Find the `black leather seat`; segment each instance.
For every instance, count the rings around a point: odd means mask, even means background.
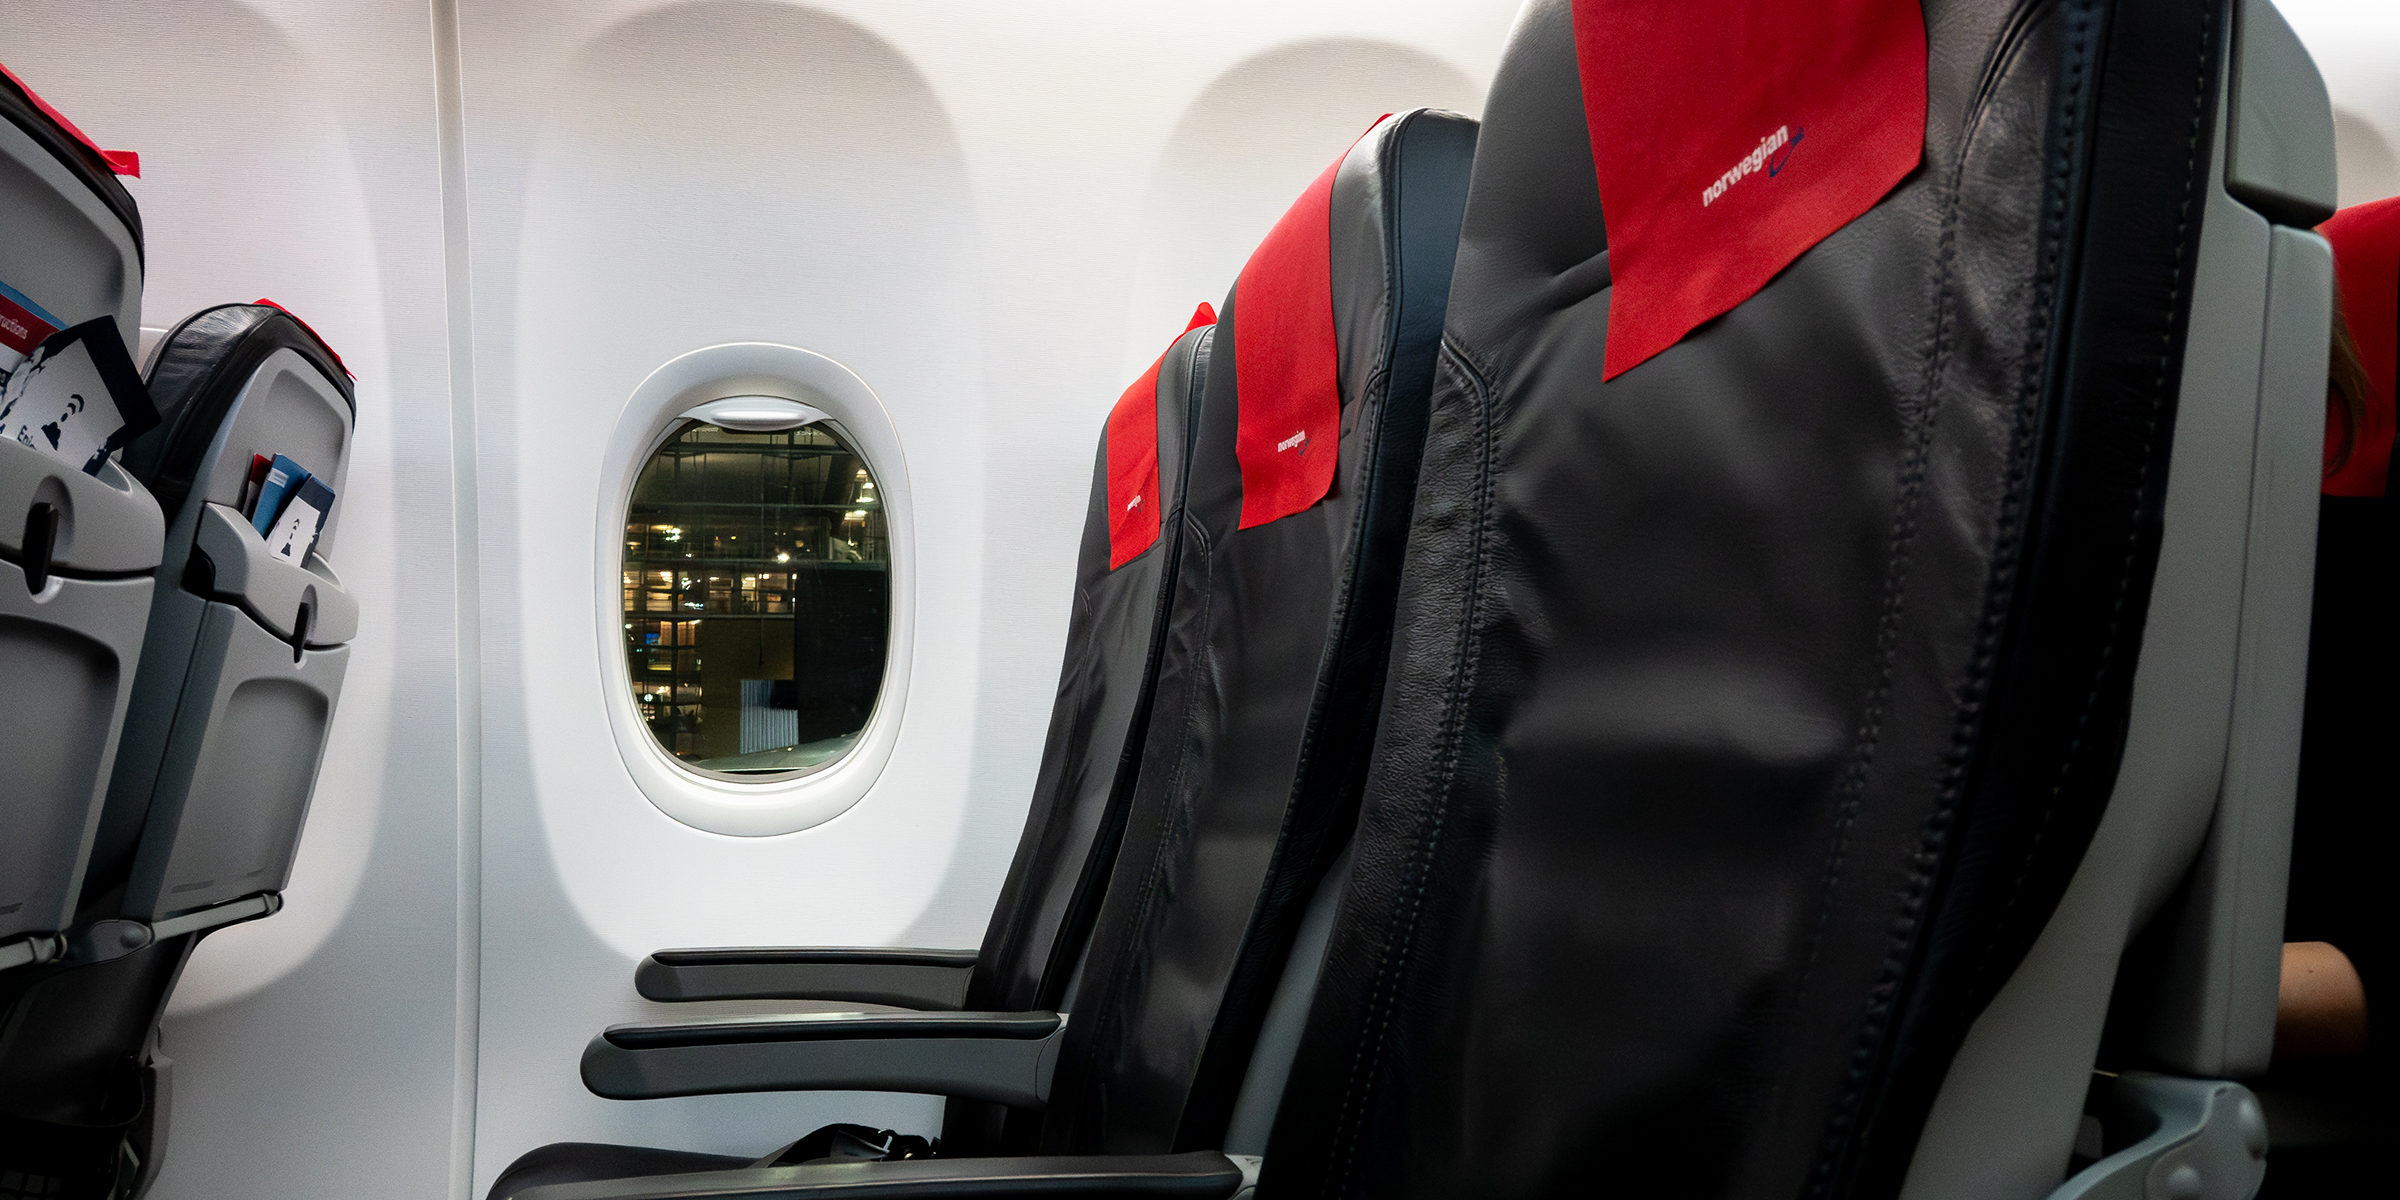
[[[2103,1107],[2091,1166],[2060,1194],[2244,1195],[2257,1184],[2265,1127],[2239,1084],[2159,1075],[2248,1069],[2258,894],[2280,901],[2279,820],[2287,820],[2300,684],[2285,651],[2305,637],[2305,523],[2313,517],[2329,258],[2308,230],[2330,200],[2330,121],[2268,7],[2170,0],[1927,6],[1928,110],[1922,165],[1746,300],[1650,359],[1602,383],[1613,290],[1567,0],[1527,8],[1487,105],[1434,394],[1380,725],[1335,920],[1313,995],[1256,1186],[1258,1196],[1575,1196],[1601,1189],[1683,1196],[2044,1195],[2075,1152],[2086,1090],[2142,1115]],[[522,1200],[657,1200],[728,1196],[1071,1194],[1231,1195],[1243,1180],[1205,1151],[1209,1029],[1178,1020],[1212,981],[1210,944],[1151,912],[1198,905],[1171,870],[1244,848],[1163,826],[1164,869],[1144,873],[1139,806],[1087,978],[1046,1121],[1043,1145],[1114,1155],[803,1167],[541,1189]],[[2091,1086],[2117,958],[2144,922],[2211,945],[2203,964],[2154,960],[2146,978],[2208,1016],[2125,1003],[2145,1068]],[[2257,119],[2288,134],[2244,159],[2227,127]],[[1199,1083],[1167,1122],[1178,1072]],[[1289,844],[1289,822],[1248,842]]]
[[[2216,819],[2244,871],[2276,873],[2273,755],[2239,764],[2298,712],[2290,633],[2305,630],[2305,542],[2285,535],[2313,513],[2327,262],[2313,234],[2331,172],[2280,193],[2225,145],[2227,10],[2215,2],[1925,3],[1929,90],[1922,163],[1871,209],[1808,249],[1748,300],[1603,383],[1613,286],[1568,0],[1527,8],[1492,91],[1458,261],[1384,716],[1348,888],[1258,1190],[1265,1197],[1841,1196],[2043,1196],[2067,1167],[2119,951],[2188,871],[2215,809],[2256,788],[2257,805]],[[2192,1112],[2104,1130],[2101,1194],[2247,1195],[2265,1130],[2238,1084],[2126,1075],[2116,1098],[2178,1091]],[[2220,973],[2174,978],[2225,1034],[2251,1022]],[[2323,101],[2275,127],[2294,164],[2317,154]],[[2224,874],[2204,873],[2189,893],[2217,905]],[[2259,5],[2243,10],[2244,37],[2274,34]],[[2219,964],[2252,950],[2228,933]]]
[[[1381,121],[1330,172],[1329,251],[1333,352],[1339,431],[1334,480],[1323,499],[1283,516],[1245,523],[1242,417],[1242,289],[1238,284],[1212,337],[1194,437],[1166,643],[1123,840],[1099,895],[1088,951],[1039,984],[1064,999],[1065,1027],[1050,1012],[972,1011],[956,1014],[957,1027],[989,1047],[1029,1033],[1055,1062],[1055,1082],[1018,1086],[1003,1118],[996,1084],[966,1070],[945,1090],[938,1023],[923,1015],[672,1023],[612,1027],[585,1054],[585,1081],[612,1096],[880,1085],[870,1070],[810,1081],[803,1065],[778,1078],[763,1064],[799,1038],[879,1036],[863,1021],[893,1021],[892,1044],[915,1038],[906,1090],[950,1092],[943,1154],[1109,1151],[1171,1187],[1213,1187],[1237,1175],[1148,1156],[1221,1144],[1257,1034],[1308,901],[1347,840],[1380,695],[1390,623],[1474,126],[1461,116],[1420,110]],[[694,1176],[688,1156],[663,1152],[641,1169],[652,1181],[625,1180],[628,1147],[589,1155],[588,1184],[519,1191],[520,1181],[563,1179],[579,1153],[552,1146],[517,1160],[491,1199],[614,1194],[627,1187],[686,1187],[706,1196],[829,1168],[783,1166]],[[1016,1159],[1014,1187],[1062,1187],[1038,1156]],[[882,1164],[925,1181],[950,1168],[913,1162]],[[1115,1173],[1078,1186],[1106,1190],[1126,1183]],[[1022,849],[1009,894],[1028,873]]]

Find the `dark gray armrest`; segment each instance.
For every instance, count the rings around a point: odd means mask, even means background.
[[[884,1004],[930,1011],[957,1010],[963,1002],[969,973],[978,959],[975,951],[880,948],[759,947],[663,950],[653,954],[636,969],[636,990],[646,999],[669,1002],[738,999],[804,999]]]
[[[1201,1151],[1169,1156],[1094,1156],[916,1160],[885,1162],[831,1162],[540,1186],[517,1194],[512,1200],[876,1200],[905,1197],[914,1200],[972,1200],[1064,1196],[1124,1198],[1155,1197],[1165,1200],[1225,1200],[1249,1181],[1242,1166],[1215,1151]]]
[[[1046,1100],[1065,1021],[1056,1013],[820,1013],[685,1019],[611,1026],[588,1044],[581,1063],[582,1078],[592,1093],[617,1100],[742,1092],[844,1090],[920,1093],[990,1101],[1021,1107],[1040,1107]]]

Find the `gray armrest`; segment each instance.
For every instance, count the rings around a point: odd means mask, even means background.
[[[581,1063],[582,1078],[592,1093],[617,1100],[741,1092],[841,1090],[907,1092],[984,1100],[1021,1107],[1040,1107],[1046,1100],[1065,1021],[1057,1013],[822,1013],[687,1019],[611,1026],[588,1044]]]
[[[931,1011],[957,1010],[964,1001],[968,976],[978,957],[974,951],[879,948],[762,947],[662,950],[647,958],[636,970],[636,990],[646,999],[669,1002],[736,999],[806,999],[882,1004]]]
[[[1250,1181],[1242,1165],[1214,1151],[1199,1151],[1176,1155],[932,1159],[883,1162],[830,1162],[541,1186],[518,1193],[512,1200],[872,1200],[906,1197],[918,1200],[979,1200],[990,1197],[1075,1196],[1173,1198],[1177,1200],[1224,1200]]]
[[[2152,1196],[2190,1197],[2194,1200],[2245,1200],[2257,1193],[2265,1174],[2269,1132],[2261,1106],[2245,1086],[2230,1081],[2189,1079],[2131,1071],[2115,1078],[2104,1099],[2103,1137],[2131,1142],[2062,1183],[2048,1200],[2139,1200]]]

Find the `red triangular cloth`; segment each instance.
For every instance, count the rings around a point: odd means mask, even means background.
[[[1333,312],[1330,232],[1332,188],[1348,148],[1301,194],[1247,261],[1235,285],[1234,351],[1238,397],[1236,452],[1243,482],[1243,505],[1237,528],[1246,529],[1307,509],[1327,494],[1335,477],[1340,432],[1339,351]],[[1369,125],[1368,134],[1388,116],[1388,112]]]
[[[2358,430],[2352,453],[2341,470],[2323,480],[2323,494],[2341,496],[2387,496],[2389,461],[2395,445],[2395,383],[2400,373],[2395,351],[2400,351],[2400,196],[2345,208],[2318,228],[2332,245],[2345,322],[2358,349],[2370,384],[2363,427]],[[2346,419],[2337,408],[2327,416],[2325,464],[2331,467],[2338,453]]]
[[[1606,223],[1613,285],[1603,378],[1612,378],[1672,346],[1695,327],[1745,301],[1802,253],[1866,211],[1919,164],[1927,99],[1925,24],[1916,0],[1575,0],[1572,16],[1594,162]]]
[[[138,152],[121,150],[114,151],[101,149],[69,119],[46,101],[27,84],[4,65],[0,63],[0,76],[4,76],[21,91],[34,106],[82,144],[101,158],[116,175],[138,177],[141,173]]]
[[[1161,479],[1159,466],[1157,380],[1166,351],[1119,397],[1108,418],[1106,430],[1110,549],[1110,570],[1117,569],[1153,545],[1161,534]],[[1183,332],[1216,323],[1216,314],[1205,301],[1199,305]]]

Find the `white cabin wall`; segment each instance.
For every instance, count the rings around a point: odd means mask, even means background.
[[[2400,69],[2400,5],[2387,0],[2275,0],[2278,9],[2294,27],[2325,78],[2335,115],[2339,203],[2346,206],[2400,194]]]
[[[439,1196],[449,1191],[458,919],[457,727],[448,364],[428,14],[423,3],[362,4],[337,0],[174,0],[137,4],[11,0],[0,28],[0,57],[104,145],[140,151],[144,176],[124,181],[141,206],[148,236],[144,326],[161,328],[206,305],[271,297],[305,316],[357,374],[359,437],[346,488],[337,566],[362,605],[362,623],[283,914],[208,937],[186,971],[164,1027],[165,1051],[176,1060],[169,1158],[154,1197]]]
[[[550,1140],[623,1141],[755,1155],[831,1119],[931,1130],[938,1106],[914,1097],[745,1096],[623,1103],[592,1098],[575,1076],[582,1044],[602,1026],[659,1011],[632,993],[634,963],[660,946],[763,943],[975,945],[1021,827],[1055,681],[1091,449],[1109,404],[1202,299],[1215,300],[1283,206],[1381,112],[1420,102],[1475,109],[1515,3],[1222,4],[1211,10],[1119,3],[925,4],[461,2],[472,255],[484,642],[482,1024],[474,1183],[478,1193],[519,1153]],[[747,338],[796,345],[843,361],[876,389],[905,446],[919,545],[915,668],[899,747],[874,790],[842,817],[792,835],[743,839],[700,833],[662,816],[627,779],[603,717],[591,602],[599,457],[634,386],[669,358],[704,345]],[[1222,193],[1182,228],[1160,190],[1176,181]],[[1204,111],[1230,93],[1255,120],[1244,130]]]

